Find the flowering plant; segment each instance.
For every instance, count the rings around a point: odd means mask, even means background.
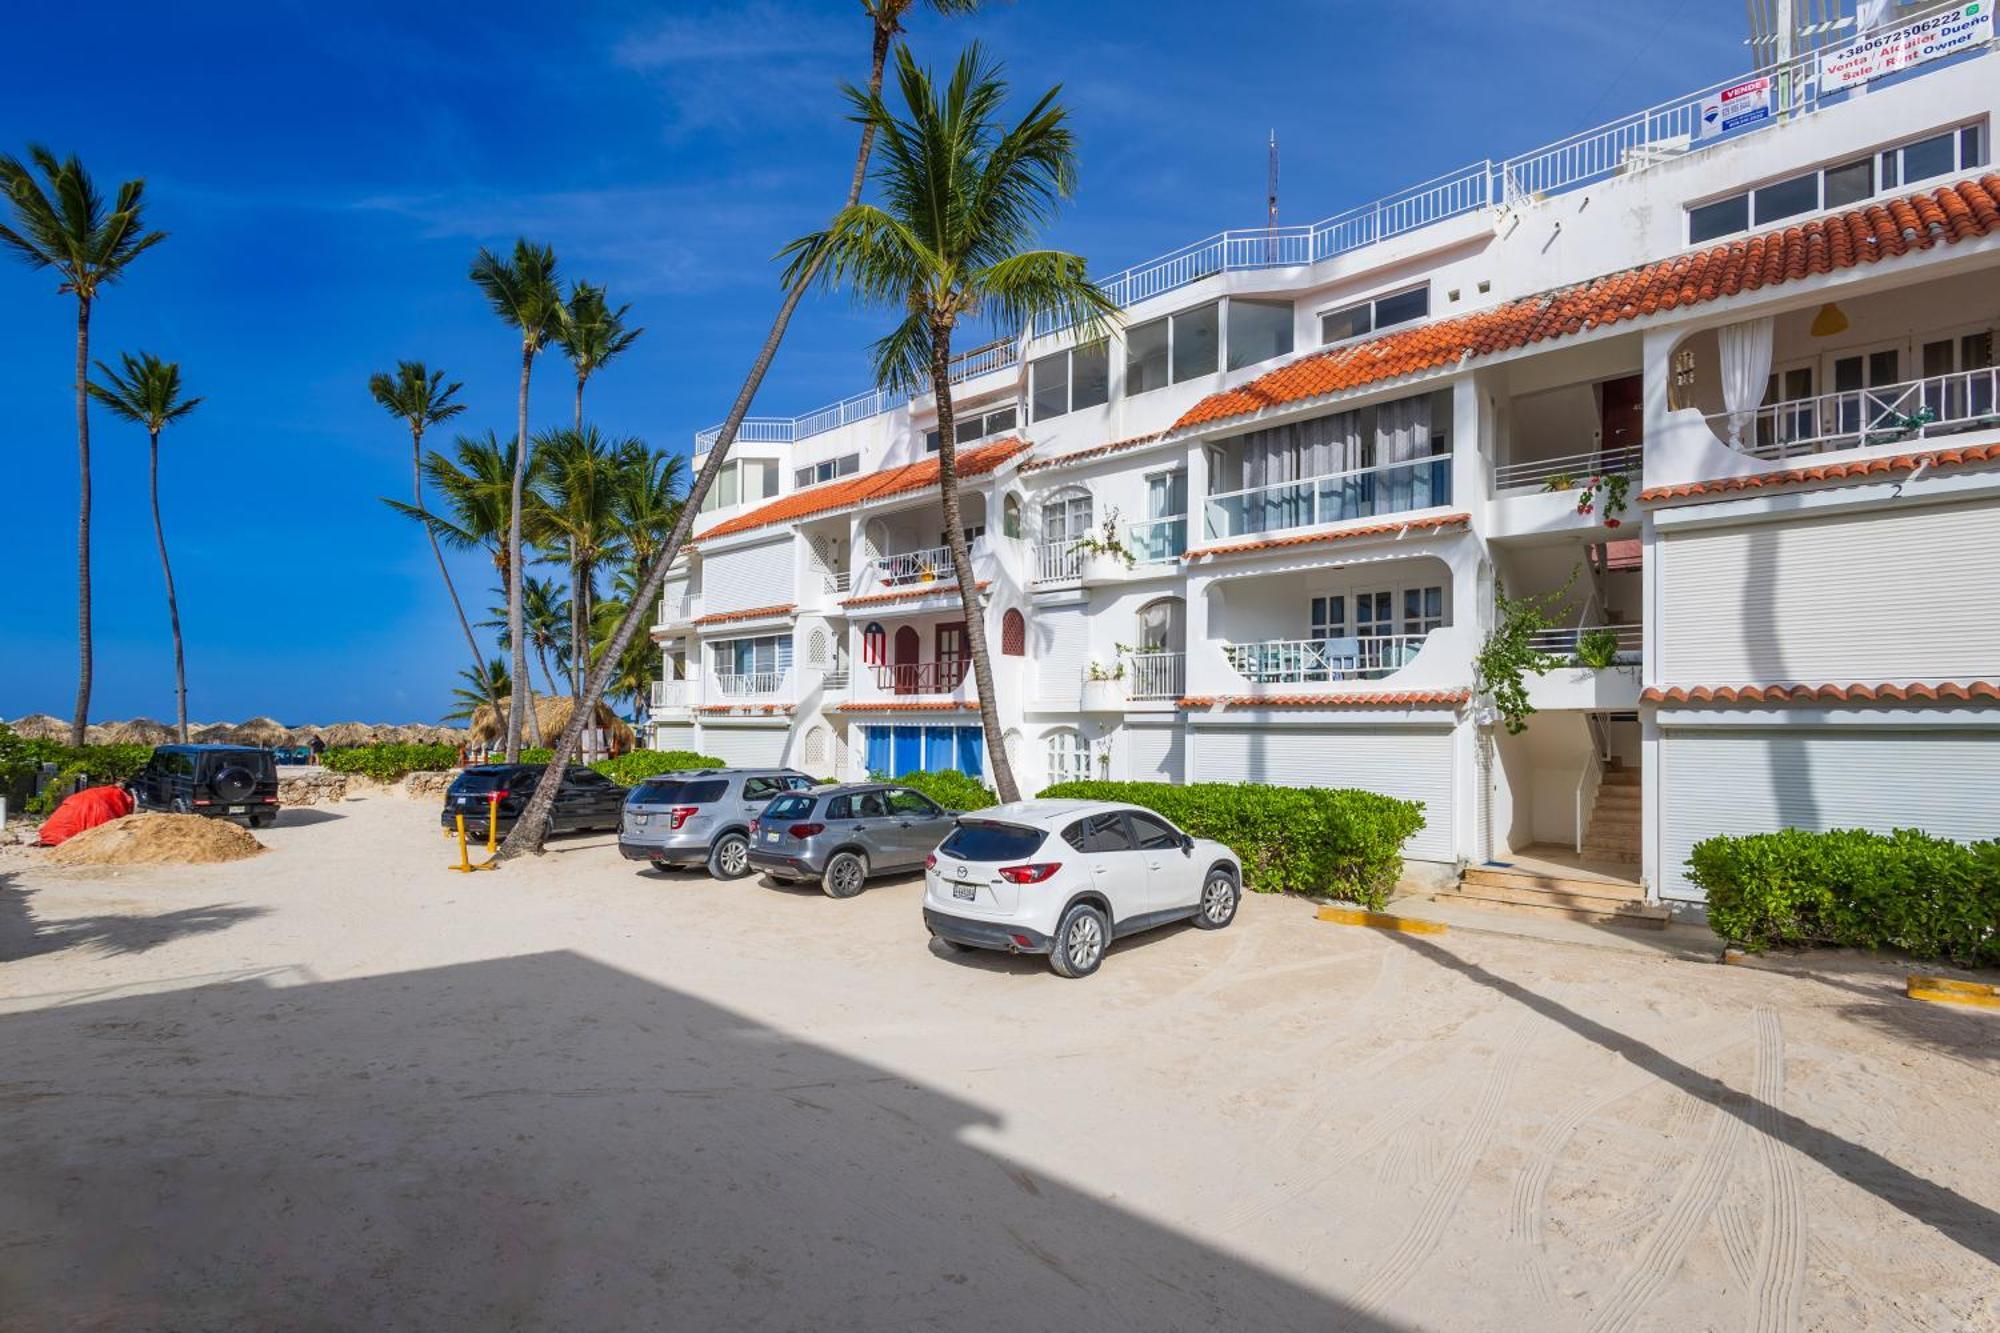
[[[1545,493],[1577,489],[1577,514],[1590,516],[1601,506],[1603,514],[1603,526],[1614,530],[1622,525],[1622,517],[1628,510],[1628,501],[1631,479],[1628,474],[1614,473],[1590,475],[1580,481],[1570,474],[1562,473],[1550,478],[1545,486]]]

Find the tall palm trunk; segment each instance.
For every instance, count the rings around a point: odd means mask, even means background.
[[[581,695],[583,679],[588,666],[587,654],[585,650],[584,587],[585,576],[583,562],[575,556],[573,545],[569,568],[571,588],[570,607],[570,692],[573,699]]]
[[[947,541],[958,585],[987,755],[987,762],[1000,802],[1011,803],[1021,799],[1007,754],[998,714],[982,606],[961,519],[955,449],[955,415],[951,399],[950,368],[952,325],[940,317],[932,321],[931,375],[937,405],[941,501]]]
[[[510,763],[518,761],[524,718],[531,714],[527,706],[528,680],[523,621],[522,513],[528,450],[528,424],[530,379],[535,349],[524,343],[518,398],[517,450],[512,476],[508,539],[508,613],[512,679],[521,686],[511,692],[505,744],[505,760]]]
[[[449,597],[470,651],[475,671],[483,668],[484,660],[472,627],[466,614],[433,529],[427,522],[424,528]],[[421,513],[425,511],[422,481],[422,429],[413,429],[413,492],[415,508]]]
[[[583,401],[586,375],[578,374],[576,382],[574,412],[574,427],[580,434],[583,424]]]
[[[177,597],[165,539],[159,496],[159,431],[153,429],[149,434],[149,482],[151,506],[160,558],[162,563],[174,653],[177,737],[181,743],[188,743],[189,733],[183,636],[177,608]]]
[[[80,498],[79,502],[78,555],[79,572],[78,595],[79,677],[71,729],[71,745],[84,745],[93,679],[93,649],[91,565],[91,512],[92,500],[88,408],[89,325],[92,300],[86,295],[78,294],[75,392],[78,436]]]
[[[816,261],[787,292],[770,329],[718,433],[718,437],[694,483],[676,523],[595,666],[589,670],[584,691],[558,741],[548,771],[499,851],[500,859],[542,852],[557,786],[597,705],[607,690],[619,662],[661,594],[665,579],[691,530],[702,500],[715,480],[785,336],[792,316],[821,267]],[[869,94],[879,95],[895,27],[874,23]],[[860,199],[875,133],[872,123],[863,128],[844,208],[852,208]]]

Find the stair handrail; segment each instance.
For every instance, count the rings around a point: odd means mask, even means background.
[[[1586,761],[1580,773],[1575,794],[1575,814],[1574,833],[1576,854],[1582,856],[1586,835],[1586,825],[1584,815],[1587,786],[1591,802],[1595,800],[1598,785],[1601,784],[1603,770],[1594,739],[1589,749]]]

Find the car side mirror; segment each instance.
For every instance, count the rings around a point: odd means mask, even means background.
[[[1184,855],[1191,857],[1195,846],[1195,839],[1190,835],[1183,834],[1181,844]]]

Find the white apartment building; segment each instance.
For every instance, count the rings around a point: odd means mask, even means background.
[[[1920,827],[1949,838],[1993,837],[2000,800],[2000,452],[2000,184],[1990,153],[2000,80],[1989,4],[1916,10],[1852,48],[1813,52],[1506,161],[1487,161],[1312,225],[1224,233],[1104,280],[1125,314],[1109,341],[1044,329],[960,356],[955,389],[964,500],[1008,751],[1025,791],[1068,776],[1355,786],[1423,801],[1428,821],[1407,855],[1439,877],[1536,847],[1622,861],[1654,902],[1699,903],[1683,862],[1700,837],[1780,827]],[[747,422],[693,551],[668,585],[655,632],[665,667],[653,700],[654,744],[843,777],[986,764],[936,490],[933,402],[868,393],[800,417]],[[1475,657],[1494,628],[1499,593],[1561,596],[1560,626],[1540,646],[1569,658],[1583,636],[1612,662],[1533,677],[1527,730],[1510,735],[1476,687]],[[1578,485],[1594,474],[1629,478],[1627,512],[1578,512]],[[1076,546],[1111,532],[1131,562]]]

